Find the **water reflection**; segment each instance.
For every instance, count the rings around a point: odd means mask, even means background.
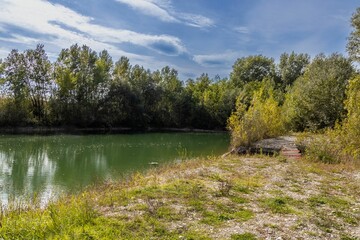
[[[10,196],[19,197],[30,196],[35,193],[45,202],[51,195],[60,193],[64,191],[73,191],[81,189],[97,181],[117,177],[126,172],[146,169],[151,161],[161,163],[185,157],[192,157],[221,154],[226,151],[229,143],[229,138],[227,134],[162,133],[153,133],[151,134],[114,135],[94,135],[80,136],[68,135],[46,136],[0,136],[0,187],[1,193],[0,200],[5,204]]]

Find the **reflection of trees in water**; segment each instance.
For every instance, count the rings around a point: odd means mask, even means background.
[[[0,182],[3,194],[2,198],[11,195],[28,195],[36,192],[41,196],[44,190],[49,191],[55,186],[69,190],[78,187],[86,186],[100,176],[104,175],[107,169],[106,158],[104,154],[104,150],[93,145],[89,146],[87,142],[75,137],[58,137],[54,136],[48,137],[20,137],[14,137],[4,138],[0,140]]]
[[[3,198],[10,195],[18,195],[20,194],[25,195],[40,191],[51,181],[51,177],[55,169],[55,165],[50,162],[47,155],[47,146],[46,142],[32,141],[26,141],[19,137],[13,137],[11,138],[5,138],[1,140],[0,149],[0,179],[2,186]]]
[[[108,167],[107,160],[102,146],[97,143],[92,143],[91,139],[88,140],[86,137],[71,137],[67,138],[63,138],[58,141],[58,144],[54,144],[54,146],[48,154],[50,159],[57,163],[57,170],[54,175],[54,182],[57,184],[69,187],[77,188],[86,186],[98,178],[105,175]]]

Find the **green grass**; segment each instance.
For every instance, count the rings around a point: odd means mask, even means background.
[[[255,240],[257,239],[255,235],[251,233],[245,233],[241,234],[235,234],[231,235],[231,240]]]
[[[268,198],[263,200],[263,203],[267,209],[268,208],[272,213],[287,214],[294,213],[293,209],[291,208],[290,203],[292,200],[292,199],[284,197],[276,197],[274,198]]]

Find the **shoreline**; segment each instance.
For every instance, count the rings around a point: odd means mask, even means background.
[[[145,128],[134,128],[120,127],[108,128],[104,127],[94,128],[89,128],[67,127],[0,127],[0,134],[5,135],[45,135],[68,134],[121,134],[144,133],[198,133],[227,133],[227,130],[212,130],[204,129],[182,128],[151,128],[153,127]]]

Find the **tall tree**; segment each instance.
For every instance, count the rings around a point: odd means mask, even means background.
[[[355,61],[360,62],[360,6],[352,16],[351,20],[351,24],[353,28],[353,30],[350,34],[349,38],[348,39],[347,50],[349,54],[351,59]]]
[[[275,77],[275,68],[274,59],[270,58],[260,55],[251,56],[245,57],[240,58],[234,63],[232,72],[230,74],[230,80],[235,87],[241,87],[245,84],[254,81],[262,81],[266,77]]]
[[[27,72],[26,71],[25,57],[23,53],[19,53],[19,51],[14,49],[10,53],[6,59],[4,63],[4,70],[5,78],[4,87],[7,95],[13,98],[15,102],[19,102],[23,101],[26,97],[27,93],[26,82],[25,80]]]
[[[3,97],[5,98],[5,104],[2,111],[2,124],[11,125],[17,126],[27,124],[31,118],[29,110],[28,100],[27,98],[28,94],[28,90],[25,79],[27,74],[24,54],[19,52],[18,50],[12,50],[4,61],[3,66],[4,78],[2,82]]]
[[[97,116],[100,100],[105,97],[111,77],[110,73],[112,68],[112,61],[107,51],[102,51],[99,55],[87,46],[72,45],[70,48],[62,50],[55,65],[56,81],[59,87],[58,92],[58,99],[61,122],[65,122],[82,126],[97,124]]]
[[[344,107],[345,91],[348,80],[352,77],[354,70],[349,59],[346,58],[339,54],[333,54],[327,57],[320,53],[312,62],[303,76],[296,80],[293,87],[287,96],[285,104],[287,110],[286,112],[294,130],[299,130],[310,129],[314,130],[326,127],[333,127],[337,120],[341,120],[344,114]]]
[[[47,108],[48,100],[50,96],[51,92],[52,84],[52,66],[48,58],[44,49],[44,45],[38,44],[35,50],[25,50],[25,57],[26,75],[25,80],[28,91],[29,97],[31,102],[32,112],[39,122],[46,122],[49,120],[47,118],[49,114]]]
[[[281,82],[283,88],[290,86],[291,86],[296,79],[304,74],[306,66],[310,63],[310,56],[307,54],[297,54],[293,52],[291,54],[285,53],[281,54],[280,58],[280,62],[278,66],[279,67],[279,71]]]
[[[183,107],[181,103],[181,99],[183,90],[182,82],[178,78],[178,74],[176,70],[172,69],[168,66],[166,66],[160,70],[162,71],[157,71],[153,72],[152,77],[157,84],[159,88],[158,89],[160,95],[160,99],[158,100],[156,109],[157,113],[157,124],[161,127],[181,126],[181,116],[183,113]]]
[[[112,74],[113,76],[113,80],[116,82],[120,82],[120,81],[124,82],[128,82],[129,80],[130,74],[132,67],[128,58],[123,56],[115,63],[114,69]]]

